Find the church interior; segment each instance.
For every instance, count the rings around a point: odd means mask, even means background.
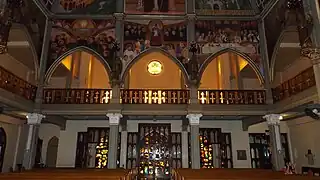
[[[101,0],[23,0],[19,1],[6,1],[0,5],[0,60],[0,179],[100,179],[143,180],[156,179],[160,180],[205,179],[217,180],[228,179],[242,180],[297,179],[317,179],[320,174],[320,146],[318,142],[320,122],[320,37],[320,2],[315,0]]]

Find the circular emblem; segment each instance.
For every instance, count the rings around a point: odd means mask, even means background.
[[[149,63],[147,69],[148,67],[148,72],[153,75],[157,75],[161,73],[163,69],[163,65],[158,61],[154,61],[156,60],[152,61]]]

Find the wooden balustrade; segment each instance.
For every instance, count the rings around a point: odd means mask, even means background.
[[[121,92],[121,103],[124,104],[187,104],[189,103],[190,93],[189,95],[189,90],[153,90],[133,89],[122,89]]]
[[[106,104],[110,103],[111,98],[112,94],[110,89],[44,89],[43,102],[45,104]]]
[[[199,104],[207,104],[211,105],[215,104],[236,105],[259,105],[266,104],[266,92],[263,90],[199,90],[198,93]]]
[[[4,89],[8,91],[21,96],[28,100],[32,100],[33,101],[35,99],[37,87],[31,84],[7,70],[0,66],[0,88]]]
[[[301,92],[307,89],[316,85],[315,76],[314,72],[313,67],[311,67],[303,71],[297,75],[293,78],[289,80],[284,82],[272,90],[273,98],[274,102],[277,102],[285,99]]]

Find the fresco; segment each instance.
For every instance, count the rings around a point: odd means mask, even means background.
[[[62,20],[58,20],[54,22],[53,30],[51,36],[50,47],[49,52],[48,67],[58,58],[66,52],[71,49],[80,46],[85,46],[90,48],[94,50],[107,60],[109,60],[109,52],[112,44],[115,40],[115,23],[110,20],[106,21],[102,20],[101,21],[79,20],[74,21]]]
[[[195,0],[195,5],[196,13],[202,15],[254,15],[255,13],[253,9],[249,0]]]
[[[138,20],[140,21],[127,21],[124,25],[124,55],[123,59],[125,62],[129,62],[141,53],[151,47],[157,47],[161,48],[165,50],[185,64],[188,56],[187,39],[187,30],[185,21],[176,21],[172,20],[162,21],[158,20],[152,21],[147,20],[145,21]]]
[[[125,0],[125,13],[132,14],[184,14],[185,12],[185,0]]]
[[[59,13],[82,14],[111,14],[115,12],[116,10],[116,0],[52,0],[42,0],[48,9],[55,13]]]
[[[258,26],[257,22],[253,21],[196,21],[196,33],[195,37],[197,42],[198,56],[198,60],[201,65],[209,56],[218,52],[224,49],[229,48],[243,53],[251,57],[261,69],[260,62],[261,64],[260,58],[261,59],[259,51],[259,39]]]

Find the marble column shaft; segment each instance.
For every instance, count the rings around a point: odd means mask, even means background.
[[[281,140],[280,125],[281,116],[277,114],[269,114],[263,117],[263,118],[267,120],[267,122],[269,129],[271,148],[272,156],[271,154],[273,169],[276,171],[281,171],[283,167],[284,169],[285,164],[284,159],[284,152],[282,146]]]
[[[120,113],[108,113],[107,116],[109,119],[109,142],[108,161],[108,168],[111,169],[116,169],[117,167],[117,157],[118,149],[119,123],[122,116]]]
[[[202,116],[202,114],[189,114],[186,116],[189,120],[191,136],[191,168],[194,169],[200,169],[200,148],[199,133],[200,123],[200,119]]]

